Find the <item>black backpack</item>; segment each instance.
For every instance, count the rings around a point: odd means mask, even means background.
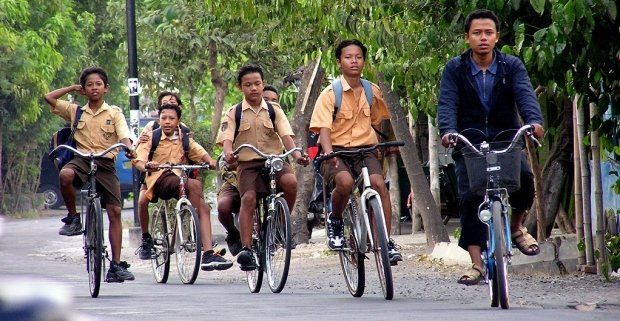
[[[74,121],[70,126],[65,126],[53,134],[48,146],[48,157],[56,167],[60,171],[64,165],[73,159],[74,155],[71,151],[64,149],[54,153],[53,150],[60,145],[68,145],[74,147],[76,147],[74,136],[80,118],[83,113],[81,106],[78,106],[76,110]]]
[[[241,119],[242,113],[242,103],[239,103],[239,104],[235,106],[235,129],[233,143],[237,136],[238,136]],[[277,131],[275,122],[276,114],[273,105],[268,102],[266,102],[267,106],[267,109],[274,128],[274,131]]]
[[[148,161],[152,160],[154,153],[158,146],[161,139],[162,133],[162,129],[157,121],[153,125],[153,129],[151,141],[151,146],[148,157]],[[185,158],[188,162],[188,164],[195,164],[189,157],[189,138],[190,129],[186,126],[180,124],[181,132],[181,136],[183,149]],[[194,170],[189,172],[189,177],[195,179],[198,175],[198,170]]]

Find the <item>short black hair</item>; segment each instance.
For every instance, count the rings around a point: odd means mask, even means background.
[[[174,96],[179,106],[183,106],[182,102],[178,93],[168,91],[164,91],[160,93],[159,94],[157,98],[157,106],[161,106],[162,99],[166,96]]]
[[[362,54],[365,61],[366,59],[367,53],[367,49],[364,45],[363,43],[356,39],[347,39],[349,40],[344,40],[340,42],[336,48],[335,52],[335,56],[337,60],[339,60],[341,56],[342,52],[343,49],[351,45],[355,45],[359,47],[362,51]]]
[[[261,80],[264,79],[264,76],[262,68],[260,66],[252,64],[247,64],[249,65],[244,66],[238,71],[237,78],[237,84],[241,86],[241,81],[242,77],[248,74],[255,73],[259,73],[261,77]]]
[[[496,14],[492,11],[485,9],[477,9],[469,14],[466,18],[464,27],[465,29],[465,33],[468,33],[471,26],[472,21],[475,19],[489,19],[493,20],[494,24],[495,24],[496,32],[500,32],[500,25],[499,20]]]
[[[279,94],[278,90],[273,86],[271,85],[268,85],[264,86],[263,92],[264,91],[271,91],[275,93],[277,94],[275,95],[279,95]]]
[[[107,88],[108,84],[108,77],[106,72],[102,68],[98,67],[88,67],[82,71],[80,75],[79,80],[80,85],[84,88],[86,84],[87,77],[92,74],[98,74],[104,83],[104,84]]]
[[[166,103],[160,107],[159,107],[158,111],[158,115],[161,115],[162,111],[166,109],[168,109],[175,110],[179,119],[181,118],[181,116],[182,112],[180,107],[176,105]]]

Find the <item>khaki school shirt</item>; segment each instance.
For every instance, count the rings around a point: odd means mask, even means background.
[[[380,89],[376,84],[372,84],[373,96],[373,100],[372,107],[369,106],[363,88],[359,97],[355,97],[355,94],[347,82],[345,78],[341,76],[340,79],[342,83],[343,91],[341,106],[334,120],[333,116],[335,100],[335,96],[331,85],[324,89],[317,100],[311,117],[310,126],[310,130],[318,133],[321,128],[329,128],[331,132],[332,145],[342,147],[354,147],[374,145],[378,144],[377,136],[371,125],[373,125],[378,128],[383,120],[389,119],[389,113]]]
[[[219,146],[223,146],[224,140],[228,140],[233,141],[233,150],[243,144],[251,144],[266,154],[281,154],[284,148],[281,137],[294,135],[289,122],[282,108],[277,103],[271,103],[275,112],[275,127],[269,116],[268,108],[264,99],[257,113],[244,98],[242,106],[241,122],[239,128],[238,137],[234,137],[236,123],[235,116],[235,105],[229,109],[222,124],[216,141]],[[239,153],[239,161],[247,161],[261,159],[261,157],[249,149],[245,149]]]
[[[78,122],[74,137],[77,149],[83,152],[92,153],[98,153],[103,151],[112,145],[119,142],[123,139],[130,138],[130,133],[124,116],[122,111],[119,107],[108,105],[105,101],[95,114],[90,108],[88,104],[82,107],[83,112]],[[64,100],[57,100],[56,104],[52,108],[52,112],[73,124],[74,119],[78,105]],[[119,150],[117,149],[105,155],[106,158],[114,159]]]
[[[162,135],[159,143],[153,154],[152,161],[162,164],[168,163],[175,164],[187,164],[188,162],[184,155],[180,129],[171,136],[167,136],[162,130]],[[207,154],[206,150],[192,138],[189,138],[188,158],[196,163],[202,162],[203,157]],[[145,179],[147,190],[146,196],[150,201],[153,197],[153,191],[154,185],[157,180],[164,172],[164,170],[154,171],[146,174]],[[136,150],[137,156],[133,162],[135,163],[139,161],[148,162],[148,157],[151,147],[152,138],[149,132],[149,140],[145,143],[140,144]],[[180,170],[172,170],[176,175],[180,176]]]

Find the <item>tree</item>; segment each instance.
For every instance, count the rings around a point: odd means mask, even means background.
[[[38,177],[38,161],[41,156],[41,147],[49,137],[50,126],[57,126],[59,122],[57,118],[49,117],[49,110],[42,108],[41,99],[51,86],[75,82],[75,75],[78,71],[87,51],[87,40],[93,29],[93,16],[87,12],[75,13],[73,1],[61,0],[53,2],[0,0],[0,51],[4,53],[0,58],[0,173],[8,173],[5,177],[0,174],[0,211],[16,209],[21,201],[29,202],[32,197],[18,198],[20,194],[31,195],[36,189],[36,184],[32,184],[32,177]],[[12,204],[7,204],[5,196],[14,196]],[[33,138],[26,141],[21,138],[27,135]],[[13,142],[23,142],[18,145]]]

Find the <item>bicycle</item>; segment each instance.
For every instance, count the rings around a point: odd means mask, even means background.
[[[187,172],[196,169],[210,169],[209,165],[163,164],[153,168],[168,170],[181,169],[179,188],[179,197],[173,208],[170,201],[163,201],[155,207],[149,229],[154,242],[154,253],[150,260],[155,278],[158,283],[167,283],[170,267],[170,258],[173,252],[176,257],[177,268],[180,279],[185,284],[192,284],[196,281],[200,268],[200,263],[202,251],[201,234],[199,225],[199,218],[195,209],[187,197],[185,184],[188,178]]]
[[[456,133],[450,134],[450,141],[454,146],[460,139],[465,145],[461,149],[468,175],[470,191],[485,198],[478,208],[478,217],[488,228],[487,247],[483,254],[483,259],[485,267],[485,281],[489,286],[492,307],[509,308],[509,300],[507,274],[507,267],[511,262],[511,252],[512,244],[510,226],[510,218],[512,209],[508,201],[508,193],[518,190],[520,186],[521,158],[523,143],[521,139],[524,133],[538,146],[542,146],[532,135],[534,127],[530,125],[525,125],[520,128],[506,147],[507,142],[489,142],[484,141],[476,147],[464,136]]]
[[[252,249],[258,266],[254,271],[246,271],[247,282],[251,293],[260,293],[264,272],[266,272],[269,286],[273,293],[280,293],[284,287],[287,280],[290,262],[292,239],[290,211],[282,193],[276,191],[276,173],[282,170],[285,158],[296,151],[301,151],[301,148],[294,148],[280,155],[269,155],[262,152],[252,145],[248,144],[242,144],[233,153],[237,154],[246,147],[265,159],[265,168],[268,172],[270,190],[268,195],[258,195],[255,213],[253,217]]]
[[[364,260],[368,252],[373,251],[375,258],[376,264],[383,295],[386,300],[391,300],[393,296],[393,283],[391,265],[389,260],[388,247],[389,238],[380,196],[371,186],[369,172],[363,156],[381,147],[393,147],[404,146],[403,142],[396,141],[381,143],[371,147],[349,150],[335,151],[327,155],[320,156],[315,159],[315,165],[320,168],[320,164],[326,160],[338,156],[358,156],[362,162],[361,172],[355,180],[354,187],[350,195],[343,213],[344,233],[344,247],[338,251],[341,266],[349,292],[355,297],[361,297],[365,289],[365,273]],[[324,200],[324,214],[326,218],[331,209],[331,198],[324,180],[323,196]],[[361,205],[363,216],[358,210],[358,205]]]
[[[91,153],[85,153],[67,145],[60,145],[51,152],[56,153],[62,149],[66,149],[81,157],[88,158],[90,163],[90,170],[88,174],[88,186],[86,190],[81,190],[81,192],[86,194],[86,200],[88,205],[88,209],[85,214],[86,218],[81,220],[86,223],[83,233],[83,243],[84,255],[86,259],[86,267],[89,277],[89,285],[91,297],[95,298],[99,296],[102,272],[105,268],[105,260],[110,261],[106,245],[104,245],[103,224],[103,216],[100,197],[97,193],[96,186],[96,176],[97,166],[94,161],[101,158],[108,153],[117,148],[127,149],[125,145],[120,142],[109,147],[105,150],[97,154]]]

